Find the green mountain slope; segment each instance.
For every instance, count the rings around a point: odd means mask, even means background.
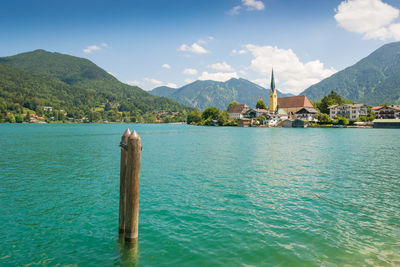
[[[345,98],[356,102],[374,105],[378,105],[383,103],[400,104],[400,42],[396,42],[385,45],[378,49],[368,56],[355,64],[310,87],[300,94],[305,95],[310,99],[314,101],[319,100],[333,90]]]
[[[177,89],[165,86],[160,86],[155,88],[150,91],[151,94],[162,97],[170,97]]]
[[[44,106],[51,106],[58,110],[65,110],[69,115],[76,118],[87,117],[94,111],[107,111],[111,115],[99,116],[105,119],[114,120],[117,116],[128,117],[134,121],[143,121],[143,117],[152,117],[150,121],[155,121],[154,115],[159,112],[174,112],[187,113],[193,109],[178,103],[171,99],[155,96],[135,86],[131,86],[120,82],[114,77],[88,60],[58,53],[53,53],[42,50],[35,51],[8,57],[0,58],[0,101],[10,107],[18,106],[28,108],[36,111]]]
[[[230,102],[235,101],[254,107],[260,96],[266,101],[268,106],[269,89],[268,90],[243,78],[237,79],[233,78],[225,82],[220,82],[208,80],[204,81],[196,81],[177,89],[165,87],[158,87],[149,92],[161,96],[167,96],[183,104],[189,105],[198,108],[202,110],[208,107],[213,106],[225,110]],[[278,97],[291,96],[290,94],[283,94],[278,91]]]

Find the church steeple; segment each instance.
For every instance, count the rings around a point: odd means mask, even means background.
[[[271,83],[271,87],[269,97],[269,110],[275,112],[277,111],[278,105],[277,94],[275,86],[274,75],[273,69],[272,68]]]
[[[274,77],[274,73],[272,68],[271,84],[271,91],[275,92],[276,91]]]

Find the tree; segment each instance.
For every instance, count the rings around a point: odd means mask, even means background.
[[[65,116],[63,111],[59,111],[58,114],[58,118],[56,118],[60,121],[63,121]]]
[[[257,101],[256,108],[259,109],[267,109],[267,107],[265,103],[262,99],[261,99]]]
[[[205,109],[202,114],[202,117],[204,120],[208,120],[206,119],[211,118],[213,120],[217,120],[219,115],[220,111],[218,108],[214,107],[210,107],[206,109]]]
[[[227,123],[229,116],[229,114],[225,111],[221,111],[218,116],[217,120],[218,120],[219,125],[225,125]]]
[[[350,120],[344,117],[337,117],[337,123],[340,125],[348,125],[350,121],[348,121]]]
[[[27,122],[30,122],[30,116],[31,118],[29,110],[26,114],[25,118],[23,119]]]
[[[323,113],[319,113],[316,115],[316,119],[320,122],[323,123],[327,123],[331,122],[330,117],[329,115]]]
[[[266,119],[267,118],[263,115],[259,115],[261,116],[257,117],[257,120],[261,123],[263,123]]]
[[[104,110],[107,111],[111,110],[111,106],[109,102],[108,101],[105,105]]]
[[[15,116],[15,122],[18,123],[22,123],[23,121],[23,119],[21,115],[19,114]]]
[[[341,97],[341,96],[336,93],[336,92],[332,90],[328,95],[323,97],[321,100],[316,102],[316,108],[322,113],[329,114],[330,112],[329,108],[330,106],[343,103],[344,101]]]
[[[237,101],[233,101],[229,103],[227,110],[228,111],[233,107],[239,104]]]
[[[197,124],[201,122],[202,119],[201,112],[197,110],[198,111],[194,111],[188,114],[187,118],[187,122],[188,124],[195,123]]]
[[[7,115],[5,119],[5,121],[11,123],[15,123],[15,119],[14,115],[10,113],[10,114]]]

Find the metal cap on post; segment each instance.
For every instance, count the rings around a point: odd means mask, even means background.
[[[141,139],[139,135],[134,130],[128,138],[127,163],[127,168],[126,195],[126,206],[125,229],[125,242],[136,242],[138,237],[138,228],[139,206],[139,191],[140,175],[141,153],[142,148],[141,143]]]

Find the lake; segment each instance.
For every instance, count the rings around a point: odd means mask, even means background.
[[[0,265],[62,265],[103,266],[136,264],[142,266],[273,266],[400,265],[400,129],[326,129],[203,127],[180,125],[140,124],[0,124]],[[139,241],[136,255],[131,255],[121,245],[118,238],[118,222],[120,139],[126,127],[136,130],[141,137],[143,146],[140,191]]]

